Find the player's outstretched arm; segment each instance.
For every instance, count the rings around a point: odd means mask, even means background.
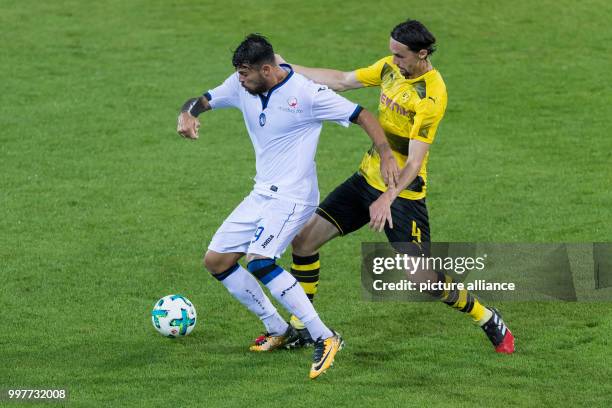
[[[183,105],[177,121],[177,132],[182,136],[189,139],[197,139],[199,135],[198,133],[200,125],[199,121],[197,117],[200,113],[210,110],[211,107],[208,101],[209,100],[202,96],[198,98],[192,98],[186,101]]]
[[[333,90],[339,92],[364,87],[357,79],[354,71],[349,72],[345,72],[337,70],[322,68],[316,68],[306,67],[298,65],[290,64],[295,71],[305,76],[314,82],[327,86]],[[277,64],[288,63],[279,54],[275,54]]]
[[[389,188],[395,188],[396,186],[399,174],[399,168],[395,158],[389,145],[383,130],[375,116],[364,108],[359,114],[355,121],[359,125],[363,128],[373,142],[377,151],[381,159],[380,169],[385,183]]]

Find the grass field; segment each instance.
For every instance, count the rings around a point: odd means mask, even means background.
[[[360,300],[360,242],[385,240],[367,229],[331,243],[322,250],[322,280],[316,304],[322,317],[345,336],[347,343],[333,370],[316,382],[307,379],[311,350],[253,356],[245,346],[262,328],[202,267],[200,258],[215,229],[251,188],[255,160],[239,111],[221,111],[204,115],[200,141],[189,142],[175,135],[175,115],[184,100],[220,83],[231,71],[231,51],[248,32],[263,32],[289,62],[351,70],[386,56],[389,29],[406,17],[421,19],[437,36],[439,45],[432,61],[445,78],[449,94],[449,106],[430,153],[429,208],[434,241],[561,242],[611,241],[612,234],[612,139],[609,134],[612,101],[609,84],[612,5],[606,1],[444,1],[391,3],[323,1],[299,2],[249,2],[109,0],[99,2],[6,0],[0,1],[0,173],[0,305],[3,315],[0,337],[0,388],[69,388],[68,406],[390,406],[609,406],[612,399],[611,303],[507,303],[499,305],[517,338],[517,354],[497,356],[481,332],[466,317],[440,304],[371,303]],[[359,129],[325,125],[317,159],[322,196],[355,171],[368,141]],[[169,293],[182,293],[196,303],[199,323],[191,337],[174,342],[161,337],[152,329],[149,312],[155,300]],[[372,111],[377,108],[377,88],[346,94]]]

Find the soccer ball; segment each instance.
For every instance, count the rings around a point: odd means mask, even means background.
[[[172,338],[185,336],[191,333],[195,326],[197,317],[195,308],[191,302],[186,298],[180,295],[168,295],[157,301],[152,311],[152,321],[153,325],[158,332],[164,336]]]

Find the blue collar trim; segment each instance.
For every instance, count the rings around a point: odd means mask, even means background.
[[[279,64],[283,68],[288,69],[288,74],[282,81],[275,85],[269,90],[268,89],[267,95],[258,94],[262,103],[262,110],[266,109],[270,98],[274,90],[278,89],[286,83],[292,76],[294,72],[293,68],[288,64]]]

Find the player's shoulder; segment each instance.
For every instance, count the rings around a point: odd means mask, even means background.
[[[393,62],[393,55],[388,55],[371,62],[368,66],[358,69],[358,70],[365,71],[363,70],[369,71],[373,70],[378,72],[388,70],[388,71],[395,70],[400,70]]]
[[[239,79],[238,74],[238,72],[233,72],[223,81],[222,85],[226,88],[234,89],[238,90],[242,89]]]
[[[237,71],[233,71],[226,79],[225,82],[233,84],[239,84],[239,75]]]
[[[421,88],[424,84],[425,97],[423,97],[416,108],[417,111],[425,112],[442,117],[446,108],[447,100],[447,93],[444,81],[440,73],[435,69],[426,73],[419,81]]]
[[[444,81],[442,75],[438,70],[434,68],[430,72],[429,78],[428,78],[433,84],[433,82],[437,82],[441,84],[444,84]]]
[[[388,55],[379,58],[373,61],[371,61],[370,65],[371,67],[376,66],[384,66],[385,64],[390,65],[395,65],[393,62],[393,55]]]
[[[302,75],[298,73],[294,73],[296,89],[297,88],[300,90],[302,94],[310,98],[314,98],[323,93],[336,93],[325,85],[317,83]]]
[[[384,57],[383,57],[378,60],[377,59],[377,63],[388,64],[395,65],[393,62],[393,55],[389,55]]]
[[[441,74],[436,68],[426,74],[425,80],[427,84],[427,88],[432,92],[437,93],[446,93],[446,86],[443,78]]]

